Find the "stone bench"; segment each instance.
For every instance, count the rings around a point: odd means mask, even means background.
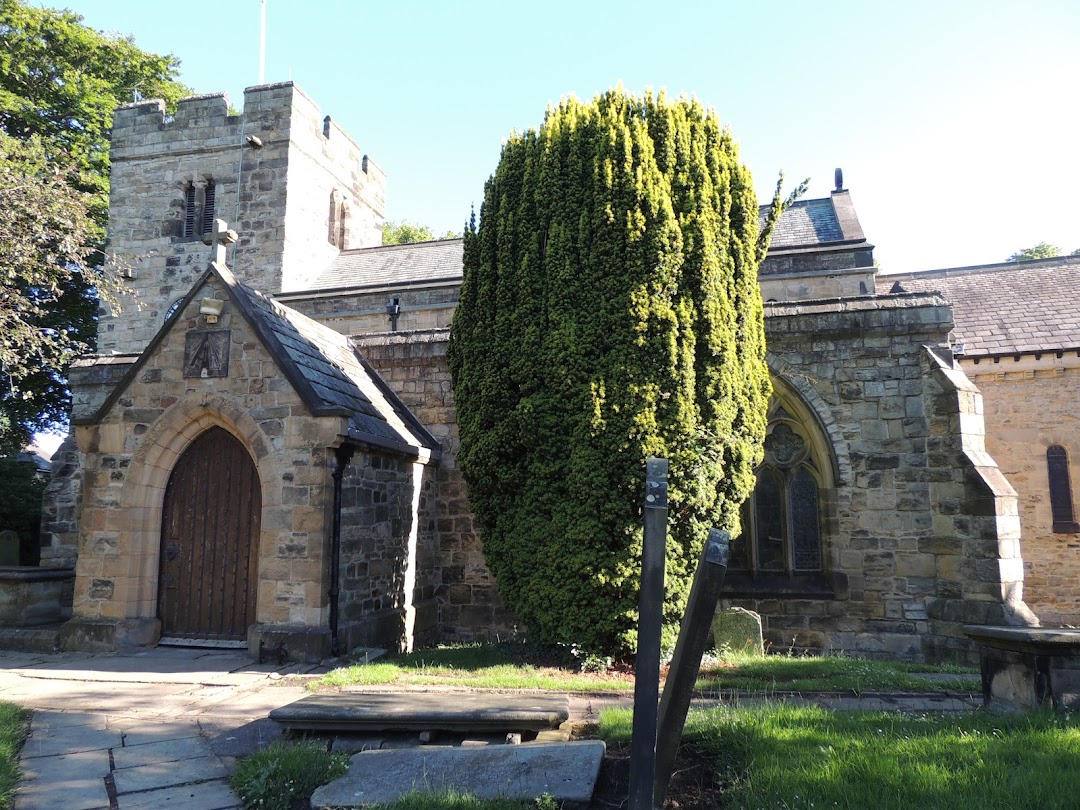
[[[1015,627],[972,625],[963,627],[965,634],[979,644],[983,698],[986,708],[997,711],[1029,711],[1042,708],[1052,708],[1059,711],[1080,711],[1080,630],[1054,627]]]

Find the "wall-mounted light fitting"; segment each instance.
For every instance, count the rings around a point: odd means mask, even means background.
[[[207,324],[216,324],[224,308],[224,301],[210,298],[203,298],[200,303],[200,314],[204,316]]]

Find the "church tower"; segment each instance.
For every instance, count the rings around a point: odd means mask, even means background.
[[[103,309],[99,322],[98,351],[103,354],[139,354],[163,325],[171,310],[205,269],[209,250],[203,242],[217,217],[228,221],[241,235],[227,258],[239,280],[266,293],[303,290],[344,249],[378,245],[382,236],[386,176],[329,117],[321,118],[316,104],[291,81],[247,88],[242,115],[229,115],[229,100],[223,93],[181,99],[174,116],[166,116],[162,101],[152,99],[118,108],[112,129],[109,251],[116,256],[135,299],[122,300],[119,314]]]

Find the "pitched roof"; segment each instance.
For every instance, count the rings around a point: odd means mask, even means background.
[[[407,244],[356,249],[341,252],[324,272],[303,292],[423,284],[439,282],[460,282],[462,275],[463,240],[459,238]],[[846,191],[826,198],[797,201],[784,212],[774,231],[770,251],[825,246],[835,243],[865,242]],[[759,213],[760,222],[764,221],[768,206],[762,206]],[[845,221],[852,233],[845,233]],[[838,204],[844,210],[838,213]]]
[[[458,238],[400,245],[384,246],[344,251],[339,254],[327,270],[314,281],[311,289],[320,290],[436,282],[445,280],[458,282],[462,279],[463,240]]]
[[[316,416],[348,416],[348,436],[356,441],[412,455],[439,456],[439,445],[353,347],[347,337],[237,281],[228,269],[213,262],[191,289],[181,304],[90,420],[100,420],[145,364],[183,311],[212,276],[221,281],[237,310],[249,323],[309,411]]]
[[[1037,261],[956,268],[913,273],[881,275],[876,279],[879,294],[889,293],[898,283],[903,292],[938,291],[954,306],[954,339],[964,344],[964,356],[999,355],[1080,348],[1080,257],[1071,256]]]
[[[814,245],[830,242],[841,241],[845,238],[831,198],[798,200],[784,212],[776,226],[770,245],[770,249],[781,249],[786,247]],[[767,208],[762,206],[763,215]]]
[[[347,337],[233,279],[233,291],[242,307],[247,305],[255,327],[309,409],[317,415],[338,413],[349,416],[349,436],[355,439],[390,446],[402,444],[438,452],[438,444],[354,349]]]

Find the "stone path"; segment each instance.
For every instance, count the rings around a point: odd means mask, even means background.
[[[214,651],[177,648],[159,648],[126,654],[106,655],[0,652],[0,696],[35,710],[30,734],[21,754],[23,778],[15,798],[15,810],[146,810],[221,810],[242,806],[225,781],[236,757],[281,734],[265,718],[269,711],[307,695],[302,687],[282,685],[281,676],[312,668],[257,666],[244,651]]]

